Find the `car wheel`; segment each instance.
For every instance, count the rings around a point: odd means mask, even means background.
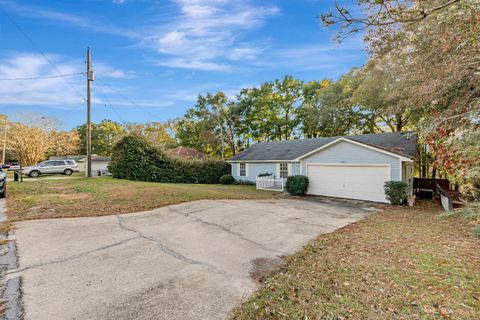
[[[38,170],[34,170],[30,172],[29,175],[31,177],[38,177],[40,176],[40,172]]]
[[[64,172],[64,175],[68,175],[68,176],[72,174],[74,172],[70,169],[66,169]]]

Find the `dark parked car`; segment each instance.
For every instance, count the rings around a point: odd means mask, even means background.
[[[0,198],[5,198],[6,196],[6,183],[7,177],[5,172],[3,172],[3,165],[1,169],[0,167]]]
[[[7,169],[8,171],[12,171],[19,170],[20,168],[20,164],[18,162],[14,161],[11,161],[4,163],[2,167],[3,169]]]

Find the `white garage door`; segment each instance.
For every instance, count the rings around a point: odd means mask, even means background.
[[[390,165],[348,165],[326,164],[307,164],[307,173],[309,180],[309,194],[329,196],[333,197],[348,198],[381,202],[387,202],[384,191],[384,182],[390,180]]]

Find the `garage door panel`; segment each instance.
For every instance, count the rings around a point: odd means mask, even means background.
[[[390,167],[386,165],[371,166],[367,165],[334,165],[308,164],[307,174],[310,180],[309,193],[311,194],[347,198],[375,201],[382,202],[387,202],[384,192],[384,182],[390,180]]]

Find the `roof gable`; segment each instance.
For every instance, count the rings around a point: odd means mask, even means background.
[[[393,154],[411,159],[416,158],[417,150],[417,136],[416,132],[395,132],[393,133],[368,134],[353,136],[321,137],[323,138],[289,140],[258,143],[252,146],[246,150],[229,159],[229,161],[293,161],[340,138],[346,139],[389,152]]]
[[[384,150],[373,146],[368,145],[364,143],[358,142],[357,141],[342,137],[340,137],[335,140],[331,141],[331,142],[324,145],[294,160],[300,160],[315,154],[324,150],[331,147],[332,146],[342,142],[348,143],[360,146],[364,148],[370,149],[374,151],[394,157],[399,158],[405,161],[410,159],[401,155]]]

